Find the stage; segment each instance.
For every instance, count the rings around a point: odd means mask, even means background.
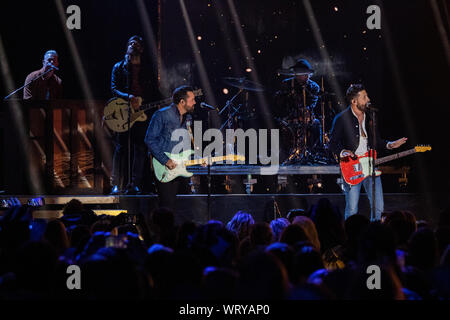
[[[257,165],[249,165],[250,155],[246,154],[246,165],[213,165],[210,169],[197,166],[189,169],[194,175],[187,190],[178,195],[177,220],[204,222],[211,218],[226,222],[237,210],[248,210],[259,221],[285,215],[291,209],[300,208],[309,209],[320,197],[327,197],[344,213],[344,203],[340,168],[328,153],[334,117],[347,108],[346,91],[350,84],[363,83],[377,112],[377,126],[383,138],[391,141],[408,136],[407,145],[395,150],[399,152],[425,144],[433,145],[433,151],[393,161],[381,167],[386,211],[401,209],[411,211],[420,219],[435,223],[440,211],[448,206],[448,172],[440,164],[448,151],[448,144],[441,134],[448,118],[424,111],[424,105],[445,111],[448,104],[446,89],[447,66],[435,27],[432,23],[434,16],[426,3],[411,7],[385,2],[383,11],[394,14],[425,17],[419,24],[398,26],[390,31],[386,20],[383,28],[361,28],[369,17],[365,12],[371,3],[363,2],[347,6],[317,1],[309,10],[296,2],[274,3],[256,1],[228,2],[234,14],[222,5],[191,4],[185,13],[179,5],[161,2],[148,4],[140,9],[117,2],[109,2],[101,7],[101,12],[117,12],[123,18],[99,20],[91,1],[79,1],[83,14],[83,27],[76,30],[75,40],[58,34],[49,42],[47,35],[54,32],[55,24],[40,24],[38,28],[21,29],[18,25],[35,17],[23,16],[22,1],[8,2],[6,12],[22,14],[15,22],[18,28],[9,25],[2,41],[10,43],[24,35],[23,30],[33,30],[32,38],[27,34],[27,59],[22,59],[23,48],[13,47],[5,49],[3,63],[12,71],[2,76],[2,97],[8,97],[0,109],[0,192],[2,199],[18,196],[23,204],[36,195],[43,195],[46,205],[35,212],[35,217],[56,218],[70,198],[78,198],[97,213],[117,214],[122,211],[148,213],[157,205],[156,191],[150,157],[145,158],[145,170],[141,171],[143,196],[104,196],[111,193],[116,134],[106,121],[105,108],[111,98],[111,70],[124,55],[126,41],[136,33],[142,37],[145,49],[142,56],[153,70],[159,94],[146,96],[143,103],[161,107],[168,104],[175,88],[186,84],[199,91],[192,115],[195,141],[202,142],[192,148],[205,148],[211,140],[204,139],[207,130],[227,127],[244,130],[279,130],[279,165],[264,166],[259,153]],[[41,66],[43,53],[54,49],[62,64],[54,67],[62,81],[65,94],[45,97],[37,95],[31,99],[25,99],[23,90],[12,93],[23,84],[28,74]],[[292,78],[304,75],[304,66],[310,78],[301,87],[313,82],[317,84],[314,103],[306,101],[306,90],[295,87]],[[435,86],[425,86],[417,78],[417,61],[427,61],[425,68]],[[47,17],[58,12],[36,3],[30,12]],[[361,213],[370,216],[367,198],[364,194],[360,201]],[[302,161],[281,165],[288,157],[299,154],[305,155]],[[125,187],[131,173],[122,169],[120,186]],[[246,148],[261,146],[252,140],[244,136]],[[318,144],[314,125],[318,120],[321,128]],[[309,26],[314,18],[321,28]],[[224,17],[218,29],[217,15]],[[146,110],[149,120],[155,110]],[[196,131],[195,123],[201,123],[201,130]],[[234,23],[240,14],[243,23]],[[141,17],[129,22],[128,16]],[[305,65],[297,65],[302,60],[310,61]],[[115,30],[106,36],[103,30]],[[313,109],[313,118],[305,111]],[[212,193],[208,211],[208,193]],[[82,62],[73,64],[71,57]],[[395,151],[385,150],[391,157]],[[188,22],[194,29],[185,29]]]

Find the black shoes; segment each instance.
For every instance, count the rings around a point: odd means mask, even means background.
[[[115,185],[115,187],[114,185],[110,194],[111,195],[119,195],[121,193],[117,185]]]
[[[117,185],[113,186],[111,193],[109,194],[112,195],[141,195],[142,193],[142,192],[139,187],[135,186],[130,186],[123,192],[119,189]]]
[[[132,186],[128,188],[125,192],[126,195],[140,195],[142,193],[140,189],[138,189],[140,188],[136,186]]]

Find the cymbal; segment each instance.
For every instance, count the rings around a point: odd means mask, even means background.
[[[224,77],[222,81],[226,84],[237,88],[246,90],[251,91],[255,91],[260,92],[264,91],[264,87],[261,85],[255,82],[248,80],[244,78]]]
[[[278,74],[287,76],[291,76],[304,75],[311,74],[311,71],[305,71],[295,70],[292,68],[288,68],[290,69],[278,69],[277,72]]]

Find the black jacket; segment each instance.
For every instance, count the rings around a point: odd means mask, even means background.
[[[353,114],[350,106],[338,114],[334,119],[330,135],[329,149],[336,155],[339,157],[341,151],[345,149],[355,152],[359,144],[359,123],[357,118]],[[366,113],[365,126],[368,137],[368,144],[369,148],[373,148],[372,125],[372,121],[369,113]],[[386,149],[387,140],[381,138],[378,129],[379,125],[377,120],[376,125],[376,145],[375,149],[379,152]]]
[[[113,96],[125,99],[126,101],[128,98],[128,82],[131,86],[131,78],[128,80],[129,74],[128,64],[125,59],[114,65],[112,72],[111,81],[111,89]],[[160,99],[160,95],[157,86],[156,76],[152,71],[151,67],[143,63],[141,66],[139,74],[139,81],[141,86],[143,90],[143,99],[148,100],[155,101]]]
[[[111,83],[112,96],[128,100],[128,86],[132,81],[128,66],[125,59],[114,65],[112,72]],[[145,103],[155,101],[161,99],[157,86],[156,78],[152,72],[152,68],[142,62],[139,73],[139,82],[142,89],[142,97]],[[146,112],[147,116],[147,121],[142,122],[140,121],[136,122],[131,129],[133,133],[132,139],[143,143],[149,121],[154,110]],[[119,139],[123,139],[129,135],[125,132],[123,133],[117,133],[117,136],[122,137]],[[120,142],[125,144],[125,139]]]

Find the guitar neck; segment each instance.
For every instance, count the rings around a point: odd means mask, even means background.
[[[204,163],[208,163],[209,160],[212,163],[222,161],[227,157],[221,156],[217,156],[219,157],[204,158],[196,159],[187,161],[185,164],[186,168],[187,166],[200,165]]]
[[[153,103],[145,104],[141,106],[141,110],[139,111],[147,111],[151,109],[158,108],[163,105],[166,105],[171,103],[172,99],[170,98],[163,100]]]
[[[378,165],[386,162],[404,157],[412,154],[416,153],[416,152],[415,148],[412,148],[412,149],[398,153],[384,157],[375,160],[375,164]]]
[[[171,96],[170,98],[166,98],[166,99],[155,102],[142,105],[140,111],[146,111],[151,109],[158,108],[164,105],[167,105],[173,102]],[[195,97],[199,96],[203,94],[201,89],[198,89],[193,92]]]

